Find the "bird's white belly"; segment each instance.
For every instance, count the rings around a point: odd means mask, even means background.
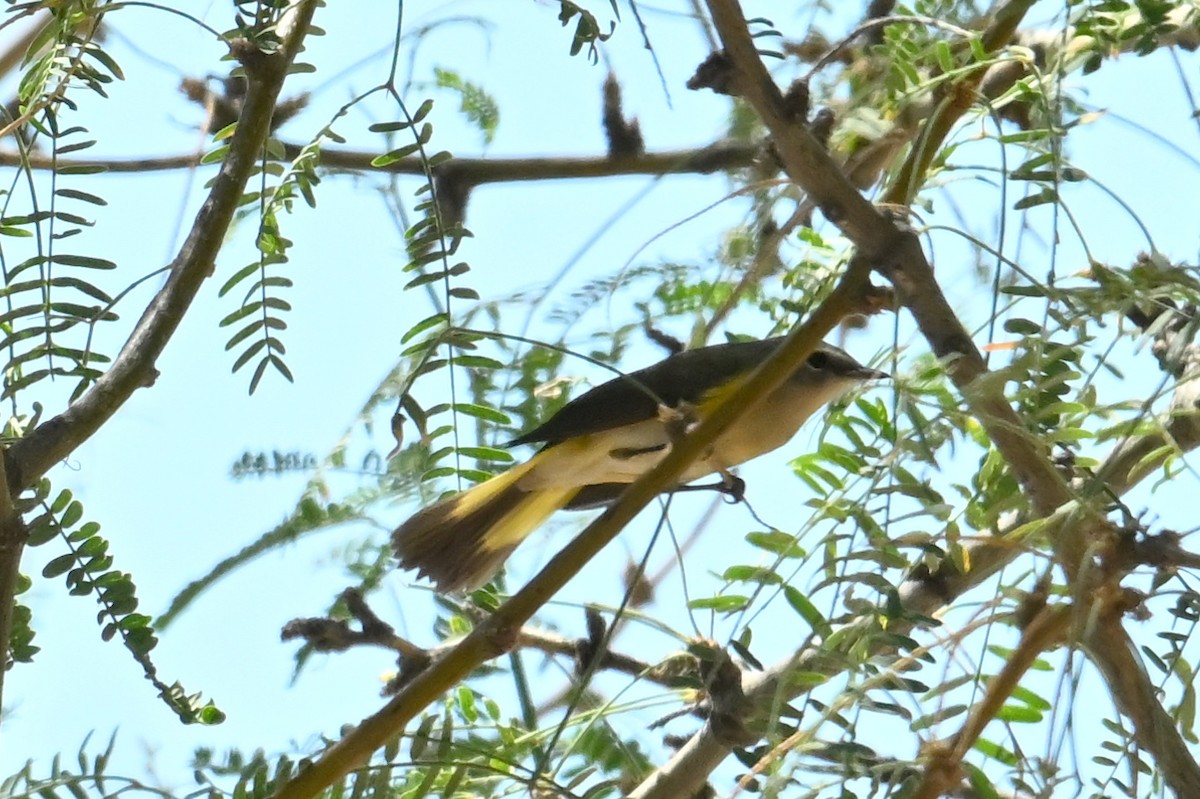
[[[521,478],[520,485],[526,490],[573,487],[605,483],[631,483],[661,462],[671,448],[671,436],[666,425],[657,418],[632,425],[568,440],[547,449],[536,456],[537,463]],[[793,436],[807,415],[788,402],[789,397],[777,395],[760,404],[726,431],[687,468],[678,482],[682,484],[735,466],[781,446]]]

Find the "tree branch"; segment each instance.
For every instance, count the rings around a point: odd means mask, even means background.
[[[723,172],[751,166],[761,151],[761,145],[731,141],[718,141],[704,147],[615,156],[499,158],[453,158],[436,168],[435,176],[449,175],[470,187],[493,183],[640,175],[657,176],[670,174]],[[45,170],[82,166],[102,166],[109,172],[138,173],[194,168],[201,165],[202,153],[150,158],[116,159],[53,159],[45,154],[26,154],[0,151],[0,165]],[[371,163],[380,153],[326,148],[320,151],[319,165],[328,169],[424,176],[427,167],[416,157],[404,158],[381,167]],[[300,154],[301,144],[284,144],[284,156],[290,160]]]
[[[14,505],[12,495],[7,487],[3,458],[0,458],[0,706],[2,706],[4,678],[11,665],[11,640],[15,598],[20,577],[19,569],[22,555],[28,536],[28,531]]]
[[[1059,644],[1069,629],[1072,616],[1070,607],[1064,604],[1053,607],[1044,607],[1024,630],[1019,645],[1009,657],[998,675],[988,681],[985,695],[972,709],[958,732],[950,742],[932,745],[929,749],[929,761],[926,765],[921,783],[914,795],[915,799],[936,799],[964,781],[962,762],[990,722],[995,719],[1027,671],[1044,651]]]
[[[740,93],[755,107],[771,134],[788,173],[798,185],[812,196],[825,215],[851,239],[862,254],[894,284],[901,302],[908,308],[936,355],[946,363],[948,372],[1027,492],[1034,507],[1044,516],[1071,498],[1065,482],[1047,458],[1046,446],[1032,437],[1004,397],[1000,381],[990,380],[983,358],[944,297],[915,236],[878,210],[847,181],[837,166],[804,127],[786,114],[780,93],[759,58],[737,0],[707,0],[728,55],[736,69]],[[1006,26],[1014,24],[1011,13],[1000,15]],[[985,41],[1004,41],[998,33],[985,37]]]
[[[166,283],[149,304],[110,369],[76,403],[14,443],[6,453],[8,485],[17,491],[28,486],[94,434],[139,388],[151,385],[156,377],[155,362],[178,327],[204,280],[212,274],[216,257],[251,174],[260,159],[275,104],[285,78],[305,36],[317,3],[313,0],[303,0],[294,7],[290,28],[283,35],[283,46],[274,54],[264,54],[245,41],[231,43],[231,49],[247,69],[248,87],[243,112],[211,190],[173,263]]]
[[[1200,770],[1192,751],[1179,733],[1177,723],[1162,707],[1157,691],[1118,616],[1106,616],[1090,627],[1083,640],[1085,650],[1104,677],[1119,712],[1133,722],[1133,736],[1138,745],[1152,754],[1165,782],[1180,799],[1200,796]]]

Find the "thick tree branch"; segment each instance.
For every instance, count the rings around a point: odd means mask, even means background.
[[[212,187],[173,263],[166,283],[147,307],[110,369],[73,405],[20,439],[7,452],[8,485],[15,489],[26,488],[96,432],[139,388],[153,384],[156,374],[155,363],[182,320],[204,280],[212,274],[216,258],[252,170],[260,160],[273,109],[286,76],[306,34],[316,6],[315,0],[304,0],[295,6],[291,24],[283,38],[283,46],[274,54],[264,54],[245,41],[232,43],[231,48],[245,66],[249,83],[242,116]]]
[[[755,107],[771,134],[789,176],[813,198],[826,216],[844,232],[871,263],[893,281],[901,302],[909,309],[935,353],[947,364],[948,372],[1029,495],[1032,504],[1044,516],[1071,498],[1065,482],[1048,460],[1045,446],[1028,434],[1026,427],[1004,398],[1001,381],[985,379],[988,373],[981,355],[943,295],[915,236],[877,209],[853,187],[805,127],[787,115],[780,93],[760,60],[736,0],[709,0],[709,6],[727,53],[737,71],[739,92]],[[998,15],[1007,27],[1016,23],[1010,11]],[[984,41],[1005,41],[999,32]]]
[[[1191,749],[1179,733],[1177,723],[1162,707],[1157,690],[1118,616],[1109,616],[1101,619],[1088,630],[1083,640],[1084,649],[1103,675],[1119,712],[1133,722],[1134,739],[1139,746],[1152,754],[1165,782],[1180,799],[1189,799],[1200,796],[1200,768]]]

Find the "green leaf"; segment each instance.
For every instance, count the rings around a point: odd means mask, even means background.
[[[803,593],[791,585],[786,585],[784,589],[785,597],[793,609],[802,616],[812,630],[823,639],[827,639],[833,631],[827,619]]]
[[[240,355],[236,360],[232,368],[231,372],[237,372],[261,351],[266,346],[267,342],[263,339],[259,339],[251,344],[249,348]]]
[[[432,315],[422,320],[405,332],[401,339],[401,344],[406,344],[415,337],[426,331],[439,325],[443,325],[448,324],[449,320],[447,314],[439,312]]]
[[[263,358],[258,364],[251,379],[248,390],[250,394],[253,394],[260,382],[270,361],[269,358]]]
[[[242,306],[225,317],[219,323],[219,327],[225,327],[233,324],[248,316],[261,310],[263,306],[260,301],[253,301]]]
[[[506,414],[500,411],[486,406],[470,403],[454,403],[452,407],[455,412],[460,413],[504,426],[512,425],[511,418]],[[461,366],[461,360],[469,356],[462,356],[459,360]]]
[[[250,275],[259,271],[261,266],[257,263],[251,263],[238,270],[222,285],[218,292],[218,297],[223,297],[240,282]]]
[[[514,460],[514,456],[506,450],[492,447],[461,447],[457,450],[462,456],[481,460],[505,463],[509,463]]]
[[[745,540],[756,547],[786,558],[806,558],[807,552],[799,546],[794,536],[778,531],[770,531],[768,532],[751,532],[746,535]]]
[[[1013,768],[1017,767],[1021,761],[1014,753],[1002,746],[988,739],[980,737],[976,742],[973,748],[987,757],[997,761],[1008,767]]]
[[[54,578],[63,575],[75,566],[77,562],[75,555],[71,552],[57,557],[51,560],[44,568],[42,574],[46,578]]]
[[[1041,721],[1044,717],[1042,712],[1031,707],[1011,704],[1003,707],[998,711],[995,718],[1005,722],[1016,723],[1036,723]]]
[[[66,198],[75,199],[95,205],[100,206],[105,206],[108,204],[106,200],[96,195],[75,189],[67,188],[60,188],[55,190],[55,195]]]
[[[691,600],[688,604],[690,610],[711,610],[722,613],[731,613],[739,611],[749,606],[749,596],[727,594]]]
[[[59,524],[64,528],[68,528],[73,526],[82,518],[83,512],[82,504],[78,501],[73,501],[68,506],[62,516]]]
[[[294,377],[286,363],[276,354],[271,354],[269,359],[278,372],[289,382],[294,383]],[[277,351],[280,348],[276,347]]]
[[[412,155],[420,149],[421,145],[419,142],[413,142],[376,157],[370,162],[372,166],[379,168],[386,167]]]
[[[1015,202],[1013,206],[1014,210],[1023,210],[1045,204],[1056,203],[1059,198],[1056,190],[1050,187],[1046,187],[1037,192],[1022,198]]]
[[[227,352],[255,333],[262,329],[265,325],[265,320],[260,318],[253,321],[247,326],[231,337],[224,347]]]
[[[105,270],[110,270],[115,269],[117,265],[112,261],[106,259],[89,256],[62,254],[55,254],[49,258],[50,262],[66,266],[72,266]]]

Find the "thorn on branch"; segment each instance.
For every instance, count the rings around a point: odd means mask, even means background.
[[[585,613],[587,636],[575,642],[574,665],[576,677],[581,677],[597,666],[600,658],[604,653],[604,640],[608,629],[605,621],[601,615],[595,608],[587,607]]]
[[[463,224],[468,203],[474,185],[466,179],[465,175],[450,163],[437,168],[434,175],[434,188],[443,227],[447,230],[453,230]]]
[[[828,106],[819,109],[809,124],[809,132],[824,149],[828,152],[828,144],[836,122],[836,115]]]
[[[810,108],[810,89],[807,81],[803,79],[796,79],[789,87],[783,98],[783,111],[788,117],[797,122],[807,124]]]
[[[622,111],[622,95],[620,85],[611,71],[605,81],[603,88],[603,103],[602,122],[607,142],[609,158],[634,157],[645,154],[645,146],[638,119],[624,117]]]
[[[643,324],[643,330],[646,336],[653,342],[664,348],[669,355],[673,355],[678,354],[685,349],[684,343],[678,339],[654,327],[648,321]]]
[[[246,95],[246,78],[242,75],[231,74],[222,78],[202,79],[186,77],[180,81],[180,90],[187,99],[205,109],[207,116],[204,131],[215,134],[237,121],[240,116]],[[272,132],[302,111],[308,105],[309,93],[302,93],[277,103],[271,118],[270,128]],[[217,90],[210,87],[211,81],[217,83]]]
[[[735,97],[740,95],[736,88],[736,70],[723,49],[711,53],[697,68],[694,74],[686,83],[686,87],[690,90],[710,89],[716,93]]]

